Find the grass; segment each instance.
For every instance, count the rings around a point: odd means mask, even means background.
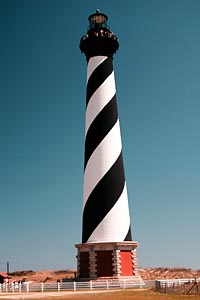
[[[142,290],[138,291],[134,290],[125,290],[123,291],[112,292],[110,294],[109,292],[90,295],[76,295],[72,297],[67,298],[67,299],[72,300],[81,300],[85,299],[90,300],[166,300],[187,300],[191,299],[196,300],[200,300],[200,295],[196,296],[175,295],[163,294],[155,292],[151,290]]]
[[[72,294],[65,292],[64,294],[60,293],[59,296],[56,292],[56,295],[52,293],[51,295],[45,295],[45,293],[44,293],[42,298],[40,297],[36,297],[36,292],[34,296],[30,294],[30,298],[24,298],[22,294],[17,294],[13,295],[13,294],[8,298],[0,294],[0,300],[19,299],[40,300],[50,300],[54,299],[63,300],[115,300],[190,300],[200,300],[200,295],[178,295],[166,294],[155,292],[151,290],[125,290],[121,291],[99,292],[81,293],[76,293]],[[25,295],[28,296],[28,294]],[[40,296],[42,296],[41,293]]]

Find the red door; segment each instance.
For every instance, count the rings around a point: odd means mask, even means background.
[[[132,254],[131,251],[120,251],[121,259],[121,276],[131,276],[135,275],[133,273],[132,258]]]

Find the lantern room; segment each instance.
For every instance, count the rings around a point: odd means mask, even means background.
[[[97,9],[95,14],[90,15],[88,19],[90,24],[90,29],[103,28],[108,28],[107,23],[108,17],[104,14],[99,12],[101,11]]]

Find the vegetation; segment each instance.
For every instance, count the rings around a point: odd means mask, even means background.
[[[56,274],[65,274],[74,273],[75,271],[67,269],[68,270],[59,270],[53,272]]]
[[[64,270],[50,270],[34,271],[30,270],[20,271],[16,271],[9,274],[12,278],[12,280],[19,281],[21,281],[25,279],[28,281],[41,282],[56,282],[57,280],[61,280],[64,278],[74,278],[75,274],[75,270],[71,270],[68,269]],[[139,273],[143,280],[169,279],[176,278],[176,279],[185,278],[200,278],[200,270],[195,270],[184,268],[140,268]]]
[[[33,275],[36,273],[34,271],[30,270],[25,270],[21,271],[16,271],[8,274],[11,276],[28,276]]]

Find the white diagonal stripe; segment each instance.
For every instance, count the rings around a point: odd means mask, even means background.
[[[90,194],[96,185],[112,166],[120,155],[122,148],[120,130],[119,121],[118,119],[113,127],[110,131],[94,151],[88,161],[86,167],[84,175],[84,187],[83,206],[84,206]]]
[[[106,59],[107,59],[107,56],[97,56],[90,58],[90,59],[88,63],[87,72],[87,83],[89,79],[89,78],[95,69],[96,68]]]
[[[99,113],[111,99],[112,99],[116,92],[115,81],[114,74],[114,70],[106,79],[103,83],[95,92],[90,99],[90,100],[87,106],[86,115],[86,119],[85,136],[87,133],[88,129],[95,118]]]
[[[126,184],[126,182],[123,191],[118,200],[113,207],[104,218],[100,224],[98,225],[89,238],[87,242],[123,242],[128,232],[130,225],[130,220],[127,191]]]

